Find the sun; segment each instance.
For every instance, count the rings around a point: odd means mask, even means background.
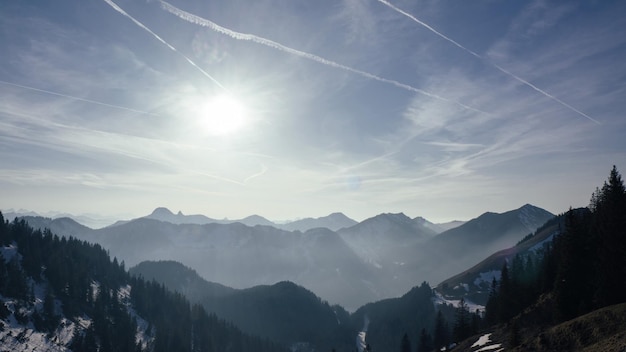
[[[197,117],[199,123],[207,133],[215,135],[229,135],[240,131],[246,124],[248,119],[247,116],[248,114],[243,103],[231,95],[225,94],[221,94],[210,98],[206,101],[198,105]]]

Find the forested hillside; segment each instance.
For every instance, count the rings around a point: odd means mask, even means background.
[[[552,338],[570,341],[556,347],[544,341],[544,346],[535,340],[538,332],[602,308],[626,302],[626,192],[622,178],[614,166],[607,181],[593,193],[589,207],[582,209],[570,209],[564,216],[564,225],[552,241],[546,242],[540,251],[519,255],[503,266],[499,280],[493,280],[485,317],[486,322],[506,331],[506,345],[524,350],[530,348],[542,350],[575,348],[580,349],[586,346],[584,341],[575,340],[573,336],[555,336],[566,328],[551,330]],[[598,338],[598,334],[590,331],[598,331],[602,339],[602,333],[612,332],[611,323],[601,319],[586,319],[577,326],[590,325],[584,330]],[[568,334],[577,335],[576,330],[569,329]],[[622,342],[626,348],[626,338],[622,337]],[[589,336],[589,343],[596,341]]]
[[[193,270],[179,263],[171,261],[159,261],[157,262],[143,262],[128,270],[131,274],[161,283],[173,291],[181,292],[193,303],[199,303],[209,312],[234,324],[243,331],[255,335],[269,338],[274,341],[279,341],[289,346],[304,344],[329,349],[352,344],[351,337],[357,328],[352,329],[348,313],[340,306],[331,306],[310,291],[291,282],[284,281],[271,285],[264,285],[243,289],[234,289],[204,280]]]
[[[49,231],[35,231],[23,221],[6,222],[0,212],[0,346],[11,351],[53,350],[58,351],[223,351],[283,351],[282,347],[268,341],[246,335],[234,327],[205,312],[201,306],[190,304],[182,295],[168,291],[164,286],[128,276],[123,263],[111,259],[101,247],[71,238],[59,237]]]

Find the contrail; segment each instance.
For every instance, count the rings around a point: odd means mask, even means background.
[[[485,60],[491,64],[497,69],[513,78],[518,81],[528,86],[536,91],[553,100],[559,103],[569,109],[585,117],[591,121],[597,124],[601,124],[601,122],[593,118],[587,114],[575,108],[569,104],[554,96],[548,93],[527,81],[516,75],[508,71],[496,64],[490,63],[489,61]]]
[[[261,170],[258,172],[249,176],[243,180],[243,184],[246,184],[251,180],[257,177],[259,177],[265,174],[268,170],[267,166],[266,166],[263,164],[261,164]]]
[[[200,67],[188,57],[179,51],[173,46],[171,45],[139,21],[126,12],[120,7],[111,0],[103,0],[114,9],[131,20],[137,25],[152,35],[158,40],[172,50],[180,55],[189,63],[197,69],[204,75],[212,81],[221,88],[228,91],[224,86],[208,73]]]
[[[433,33],[479,59],[489,64],[496,69],[550,99],[556,102],[570,110],[580,115],[597,124],[601,124],[600,122],[587,114],[575,108],[567,103],[539,88],[531,83],[490,61],[485,57],[478,54],[438,31],[431,26],[385,0],[376,0],[383,4],[429,30]]]
[[[208,28],[216,32],[229,36],[234,39],[254,42],[281,51],[303,58],[311,60],[321,64],[340,69],[359,75],[363,77],[392,85],[405,90],[415,92],[442,101],[455,104],[465,109],[485,114],[489,113],[467,105],[426,91],[394,80],[381,77],[368,72],[349,67],[307,52],[300,51],[268,39],[251,34],[237,32],[219,25],[209,20],[185,11],[174,6],[162,0],[159,0],[163,9],[180,18],[188,22]]]
[[[93,100],[60,93],[38,88],[18,84],[1,80],[0,79],[0,83],[20,88],[29,90],[48,94],[62,97],[70,99],[108,107],[112,108],[119,109],[142,114],[157,116],[159,116],[158,114],[154,113],[131,108],[102,102]]]
[[[410,14],[397,7],[385,0],[376,0],[379,2],[387,6],[397,12],[409,18],[415,22],[421,25],[442,38],[478,58],[482,58],[480,55],[467,48],[463,46],[457,42],[441,33],[429,25]]]

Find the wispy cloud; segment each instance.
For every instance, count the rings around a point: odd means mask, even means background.
[[[471,55],[489,64],[494,68],[528,87],[563,106],[597,124],[601,123],[592,117],[544,90],[498,65],[490,61],[485,57],[478,54],[438,31],[431,26],[405,11],[402,10],[385,0],[376,0],[383,4],[429,30],[436,35],[449,42]]]
[[[123,110],[142,114],[153,115],[159,116],[152,112],[145,111],[131,108],[119,105],[111,104],[103,102],[90,99],[83,98],[75,96],[38,88],[0,80],[0,84],[2,84],[20,88],[28,90],[47,94],[84,102],[103,106],[111,108]]]
[[[325,65],[331,67],[347,71],[369,79],[392,85],[405,90],[417,93],[439,100],[456,105],[464,109],[470,110],[482,113],[487,113],[479,109],[465,104],[404,83],[389,79],[326,59],[319,56],[292,48],[271,40],[251,34],[237,32],[219,25],[209,20],[180,9],[162,0],[160,2],[163,9],[184,20],[210,29],[214,31],[231,37],[238,40],[250,41],[262,45]]]
[[[486,55],[496,61],[501,62],[523,77],[529,77],[549,87],[551,91],[566,92],[569,101],[575,101],[587,110],[603,112],[623,95],[623,72],[626,66],[620,51],[626,43],[626,18],[617,15],[620,11],[593,14],[606,19],[602,21],[595,20],[588,16],[574,17],[574,21],[570,18],[563,18],[572,11],[581,9],[575,8],[579,3],[568,3],[557,6],[549,5],[541,1],[534,1],[515,18],[502,38],[491,46]],[[608,123],[614,112],[603,114],[602,121]],[[550,31],[550,28],[558,25],[559,31]],[[534,50],[527,50],[531,45]]]
[[[253,179],[264,175],[268,170],[268,168],[265,164],[261,164],[261,169],[260,171],[249,176],[243,180],[243,184],[246,184]]]
[[[372,38],[378,35],[377,21],[375,17],[370,11],[368,2],[357,0],[342,0],[339,4],[340,10],[336,16],[341,21],[347,24],[346,39],[348,43],[358,42],[370,45],[377,40]]]
[[[0,122],[3,132],[0,136],[0,141],[6,141],[12,144],[14,149],[31,150],[40,151],[34,154],[41,158],[40,164],[50,164],[45,159],[50,155],[56,155],[57,162],[50,165],[51,169],[56,169],[60,172],[67,168],[70,175],[74,173],[97,172],[101,169],[116,170],[111,172],[123,174],[149,170],[157,174],[176,174],[188,177],[198,176],[244,187],[248,181],[265,173],[267,169],[264,165],[261,171],[254,172],[251,176],[248,170],[258,164],[258,160],[264,158],[262,155],[212,149],[204,146],[143,137],[100,130],[55,122],[42,111],[40,116],[21,105],[15,105],[2,110],[3,118]],[[220,167],[220,162],[238,166],[230,169]],[[59,162],[64,159],[67,163]],[[36,179],[26,178],[32,181]]]
[[[431,145],[442,148],[443,150],[456,152],[460,151],[464,151],[482,147],[484,146],[482,144],[472,143],[460,143],[440,141],[427,141],[423,144]]]
[[[211,75],[199,66],[192,60],[163,39],[158,35],[142,23],[129,14],[111,0],[103,0],[111,7],[118,12],[127,17],[132,21],[138,26],[146,31],[156,38],[159,41],[165,45],[170,49],[180,55],[189,63],[204,75],[212,81],[221,88],[227,90],[224,86]]]

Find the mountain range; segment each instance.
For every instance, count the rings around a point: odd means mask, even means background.
[[[529,204],[518,209],[501,214],[490,213],[439,234],[420,219],[412,219],[402,214],[382,214],[336,231],[317,226],[304,232],[299,230],[289,231],[271,226],[257,224],[252,227],[241,222],[177,223],[183,220],[201,222],[210,220],[200,215],[190,216],[175,214],[164,208],[158,208],[148,216],[95,230],[79,224],[68,218],[51,219],[39,217],[24,217],[35,228],[49,228],[54,232],[100,244],[114,256],[131,266],[147,260],[175,260],[197,270],[200,275],[208,280],[236,288],[242,288],[288,281],[304,286],[332,304],[340,304],[350,310],[372,301],[401,295],[421,281],[439,282],[492,254],[494,246],[510,246],[553,216],[548,212]],[[342,219],[339,214],[318,220],[318,225],[330,219]],[[447,256],[456,258],[442,263],[441,259]]]
[[[326,216],[315,218],[306,218],[289,221],[274,222],[259,215],[251,215],[241,219],[216,219],[200,214],[187,215],[179,211],[175,213],[164,207],[157,207],[153,212],[139,218],[146,218],[178,224],[202,224],[215,223],[226,224],[238,222],[250,226],[263,225],[291,231],[305,231],[314,228],[323,227],[335,231],[353,226],[358,222],[339,212],[332,213]],[[24,209],[4,209],[3,213],[8,220],[17,217],[41,217],[54,219],[63,218],[69,218],[92,229],[97,229],[109,226],[117,226],[133,220],[117,220],[113,218],[94,214],[83,214],[77,215],[54,211],[39,213]],[[417,217],[413,220],[438,233],[461,225],[465,222],[457,220],[443,223],[433,223],[421,217]]]
[[[250,226],[240,223],[178,224],[144,217],[94,231],[68,218],[52,219],[32,216],[5,222],[0,212],[0,347],[10,350],[143,351],[277,351],[354,350],[354,335],[360,347],[365,338],[379,349],[410,351],[410,341],[419,341],[418,351],[431,351],[456,341],[456,350],[481,351],[504,348],[518,351],[531,350],[622,350],[626,345],[622,329],[624,307],[623,257],[626,192],[621,177],[614,167],[608,182],[594,194],[588,208],[572,209],[558,217],[529,204],[503,214],[486,213],[455,228],[438,233],[424,218],[411,219],[403,214],[383,214],[335,231],[324,227],[290,231],[265,225]],[[245,288],[207,281],[201,271],[209,268],[208,274],[248,275],[248,282],[271,280],[275,277],[290,276],[309,282],[305,287],[294,280],[278,280]],[[425,280],[419,286],[413,275],[435,267],[438,275],[491,250],[493,246],[504,246],[443,280],[434,290]],[[351,313],[316,292],[332,293],[328,284],[345,285]],[[359,304],[366,294],[382,296],[412,282],[414,286],[400,294]],[[143,260],[126,272],[125,264],[152,256],[179,260]],[[197,271],[182,263],[197,260]]]

